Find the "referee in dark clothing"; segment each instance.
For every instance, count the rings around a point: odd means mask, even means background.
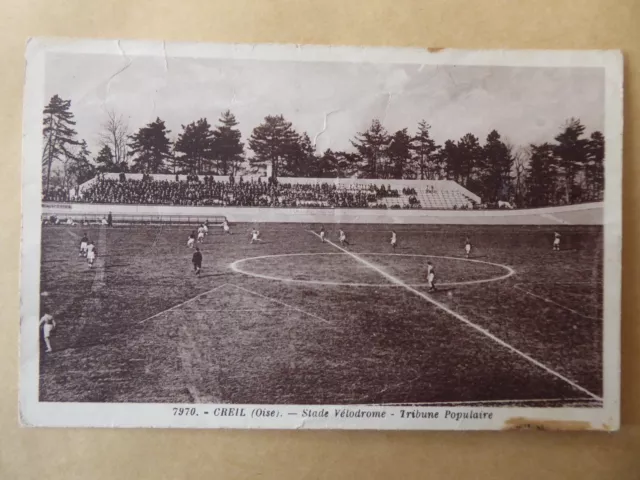
[[[112,213],[110,212],[109,211],[107,219],[107,223],[108,227],[113,227],[113,222]]]
[[[192,258],[192,262],[194,267],[194,270],[196,275],[200,275],[203,257],[199,249],[199,247],[196,247],[196,251],[194,253]]]

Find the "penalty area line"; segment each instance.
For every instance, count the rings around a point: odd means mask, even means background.
[[[78,233],[77,235],[77,233],[67,229],[66,232],[68,235],[75,239],[81,238],[80,237]]]
[[[547,303],[553,304],[559,308],[563,309],[583,318],[587,319],[596,320],[600,320],[600,318],[586,315],[576,310],[570,308],[564,305],[558,303],[550,299],[533,293],[525,289],[520,286],[522,284],[515,284],[514,288],[528,295],[541,300]]]
[[[414,288],[395,277],[374,264],[345,249],[329,240],[325,238],[325,242],[346,253],[356,260],[374,270],[390,281],[396,284],[404,287],[411,292],[429,302],[485,336],[516,354],[543,370],[568,384],[574,388],[582,392],[599,401],[603,400],[602,398],[568,378],[501,339],[482,327],[472,322],[463,316],[457,313],[444,304],[434,299],[430,296]],[[318,237],[321,236],[312,230],[307,230]]]
[[[325,319],[316,315],[305,311],[299,308],[276,299],[267,296],[259,293],[234,284],[228,284],[228,285],[244,291],[257,296],[261,297],[270,301],[281,305],[287,308],[292,309],[306,315],[319,320],[327,324],[332,325],[332,322]]]
[[[165,313],[172,311],[181,307],[203,296],[213,292],[225,286],[230,284],[225,283],[214,288],[197,295],[185,301],[175,305],[169,308],[157,313],[136,323],[143,323],[153,319]]]

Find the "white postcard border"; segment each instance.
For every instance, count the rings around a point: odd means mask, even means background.
[[[107,40],[31,39],[27,44],[23,123],[23,158],[21,304],[20,414],[22,425],[29,426],[71,427],[126,427],[326,429],[381,429],[468,430],[522,428],[616,430],[619,426],[620,390],[621,248],[622,244],[622,133],[623,129],[622,90],[623,77],[621,52],[616,51],[466,51],[446,49],[432,52],[423,49],[284,45],[202,44]],[[605,69],[605,112],[606,170],[604,246],[605,250],[603,358],[604,395],[602,408],[546,408],[438,406],[391,406],[369,405],[349,406],[133,404],[129,403],[107,404],[38,402],[39,290],[41,226],[41,183],[40,172],[42,109],[44,105],[45,57],[47,52],[120,54],[126,63],[128,57],[140,55],[164,56],[168,69],[172,57],[228,58],[279,61],[381,62],[426,65],[484,65],[574,67],[600,67]],[[401,410],[438,413],[439,418],[422,419],[404,418]],[[385,418],[352,417],[358,412],[384,412]],[[240,408],[245,416],[223,416],[221,409]],[[304,417],[304,409],[318,414],[326,409],[328,417]],[[486,418],[464,418],[464,412],[473,412]],[[176,415],[174,408],[190,409],[185,415]],[[258,409],[277,415],[255,416]],[[336,411],[349,413],[335,415]]]

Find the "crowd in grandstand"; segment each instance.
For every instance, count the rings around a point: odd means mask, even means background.
[[[64,202],[71,200],[69,192],[65,189],[61,187],[51,187],[47,193],[43,195],[43,200],[51,201]]]
[[[168,179],[156,180],[150,175],[146,174],[140,179],[129,178],[123,172],[117,177],[100,175],[81,190],[77,188],[69,191],[59,188],[51,188],[42,200],[64,202],[71,201],[110,204],[139,204],[199,206],[279,207],[336,208],[432,208],[429,204],[421,205],[418,191],[412,187],[404,187],[399,190],[383,184],[359,183],[340,185],[332,182],[312,183],[290,183],[253,177],[248,181],[231,177],[223,181],[207,175],[201,176],[194,174]],[[475,205],[470,200],[459,205],[439,206],[434,207],[459,209],[474,208],[502,208],[501,206]],[[437,193],[433,186],[427,184],[419,190],[426,194]],[[393,200],[402,197],[400,202]]]
[[[315,184],[294,184],[263,181],[240,182],[216,181],[212,176],[205,176],[201,179],[193,174],[185,181],[156,181],[149,178],[137,180],[123,178],[113,179],[99,178],[81,193],[76,200],[92,203],[145,204],[183,205],[194,206],[212,205],[253,207],[257,206],[270,207],[326,207],[359,208],[368,207],[368,198],[371,194],[376,199],[376,193],[370,194],[365,187],[358,187],[343,189],[327,183]]]

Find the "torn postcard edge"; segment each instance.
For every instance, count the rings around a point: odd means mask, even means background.
[[[622,54],[615,51],[499,51],[281,45],[199,44],[112,40],[32,39],[27,44],[23,131],[23,212],[21,304],[20,418],[23,425],[56,427],[479,430],[618,430],[620,405],[620,350],[622,115]]]

